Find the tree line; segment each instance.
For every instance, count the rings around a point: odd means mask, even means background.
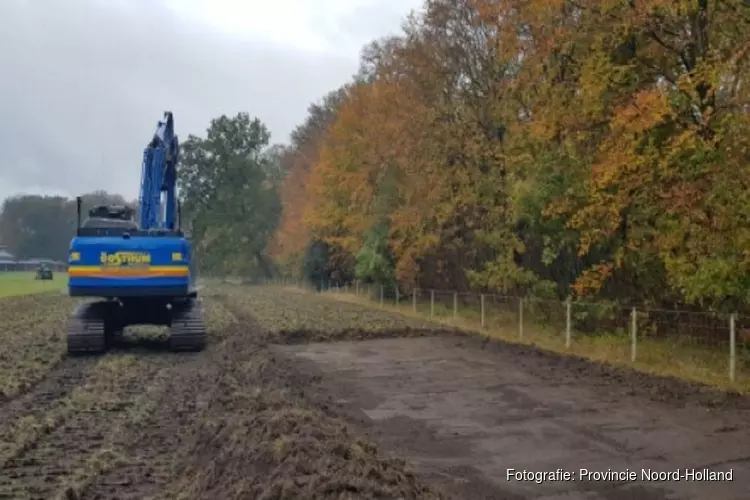
[[[76,200],[61,196],[25,195],[16,195],[4,200],[0,209],[0,244],[4,245],[18,260],[37,258],[66,262],[71,238],[74,236],[77,222],[77,207]],[[103,190],[82,195],[82,209],[87,213],[88,209],[99,204],[134,205],[125,200],[121,195],[108,193]]]
[[[750,294],[750,199],[747,195],[750,182],[750,100],[748,78],[750,7],[740,0],[650,0],[646,2],[575,0],[426,0],[422,13],[408,16],[399,35],[374,41],[362,50],[359,70],[352,80],[314,103],[286,146],[270,146],[270,135],[263,123],[245,113],[213,119],[203,137],[191,136],[184,142],[179,182],[184,216],[189,225],[201,269],[206,273],[269,276],[278,268],[288,275],[318,281],[358,279],[391,285],[536,295],[545,298],[592,298],[657,307],[684,305],[743,310]],[[64,256],[73,218],[69,199],[18,196],[5,202],[0,219],[0,240],[21,256]]]
[[[747,303],[750,293],[750,134],[750,88],[747,81],[750,52],[750,7],[741,0],[650,0],[646,2],[583,0],[427,0],[422,13],[408,17],[399,35],[375,41],[362,50],[360,70],[352,80],[311,107],[306,121],[298,127],[282,157],[288,173],[281,186],[282,217],[268,250],[287,272],[313,279],[359,279],[410,286],[538,295],[546,298],[585,297],[662,307],[681,305],[738,309]]]

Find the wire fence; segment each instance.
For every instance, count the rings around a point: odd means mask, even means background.
[[[635,364],[647,369],[657,365],[660,372],[698,381],[709,382],[721,379],[750,386],[750,316],[722,313],[625,307],[609,302],[562,301],[525,297],[414,288],[406,292],[397,288],[356,282],[313,286],[295,280],[268,280],[267,284],[303,286],[357,301],[371,302],[378,306],[475,329],[493,332],[502,338],[560,351],[568,351],[594,359],[621,364]]]

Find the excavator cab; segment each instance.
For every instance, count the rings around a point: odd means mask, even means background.
[[[92,218],[112,219],[121,220],[134,220],[135,210],[125,205],[99,205],[89,209],[89,217]]]
[[[135,232],[139,230],[139,226],[135,219],[135,210],[130,207],[122,205],[98,205],[89,210],[88,217],[80,226],[79,231],[79,235],[99,236],[109,236],[120,235],[127,232]]]

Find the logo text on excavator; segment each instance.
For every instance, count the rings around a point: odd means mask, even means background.
[[[135,265],[142,266],[151,264],[151,254],[144,252],[133,252],[127,251],[125,252],[117,252],[111,253],[105,252],[101,252],[100,257],[100,263],[104,266],[130,266]]]

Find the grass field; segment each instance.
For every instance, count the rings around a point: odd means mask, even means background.
[[[62,290],[66,284],[66,273],[54,272],[54,280],[35,280],[35,271],[27,272],[0,272],[0,297],[18,296],[57,290]]]

